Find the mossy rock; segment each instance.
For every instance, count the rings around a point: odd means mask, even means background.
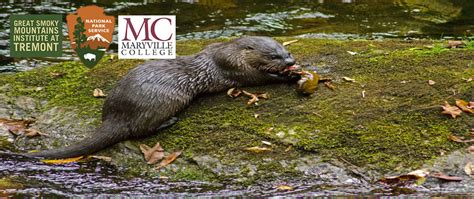
[[[303,159],[310,157],[318,159],[318,163],[338,161],[383,174],[405,172],[419,167],[444,154],[467,146],[448,140],[448,135],[467,136],[474,123],[474,116],[466,113],[455,119],[442,115],[440,105],[447,101],[454,105],[454,99],[474,100],[474,81],[465,81],[474,76],[474,52],[472,42],[465,49],[446,49],[441,41],[405,41],[395,40],[373,41],[343,41],[298,38],[298,42],[291,44],[288,48],[301,64],[314,66],[322,77],[333,78],[334,91],[321,84],[316,95],[312,97],[298,96],[294,84],[284,84],[245,88],[249,92],[264,91],[270,95],[269,99],[259,101],[258,106],[246,104],[247,99],[243,97],[233,99],[222,93],[204,96],[195,100],[190,107],[178,115],[180,121],[172,127],[141,140],[126,141],[100,153],[112,157],[115,164],[125,169],[131,175],[163,175],[177,179],[246,183],[251,183],[262,179],[304,176],[305,172],[300,170]],[[103,99],[92,97],[92,91],[99,87],[107,94],[115,82],[142,61],[120,60],[109,54],[95,68],[88,69],[78,62],[68,62],[14,74],[0,74],[0,85],[9,84],[9,89],[1,91],[13,101],[19,96],[28,96],[38,100],[40,115],[53,109],[59,109],[74,113],[74,118],[63,122],[77,121],[80,125],[47,138],[27,141],[30,143],[39,143],[37,147],[54,148],[69,144],[71,140],[89,135],[89,131],[100,123],[100,116]],[[145,164],[137,145],[144,143],[151,145],[159,141],[167,152],[183,150],[183,154],[176,163],[159,171]],[[178,54],[183,55],[198,52],[205,45],[222,40],[209,40],[181,41],[177,44]],[[242,150],[248,147],[265,146],[262,141],[272,142],[271,152],[257,154]],[[345,82],[343,76],[354,78],[357,82]],[[47,125],[40,125],[44,133],[52,129]],[[82,125],[87,131],[73,131]],[[295,38],[276,38],[280,41],[291,40]],[[429,85],[427,80],[433,80],[437,84]],[[358,52],[354,56],[346,51]]]

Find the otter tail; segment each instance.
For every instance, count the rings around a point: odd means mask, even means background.
[[[37,152],[22,154],[30,157],[38,157],[48,159],[62,159],[82,156],[91,154],[99,151],[105,148],[115,144],[125,139],[126,137],[120,136],[123,132],[104,131],[104,125],[100,126],[97,130],[98,133],[81,141],[80,142],[61,149],[56,149]]]

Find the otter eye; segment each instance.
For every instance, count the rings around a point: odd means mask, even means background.
[[[279,55],[271,55],[271,59],[280,59],[283,58]]]
[[[250,46],[247,46],[246,49],[249,50],[254,50],[254,48]]]

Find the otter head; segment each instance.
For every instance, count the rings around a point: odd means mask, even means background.
[[[217,50],[218,58],[224,62],[219,63],[219,65],[229,70],[245,75],[247,78],[252,77],[264,79],[265,78],[274,78],[285,79],[289,75],[282,73],[292,67],[291,66],[295,65],[295,60],[291,54],[280,43],[269,37],[254,36],[244,37],[228,42],[233,45],[222,45],[227,47],[226,48]]]

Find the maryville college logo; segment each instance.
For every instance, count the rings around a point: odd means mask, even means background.
[[[119,16],[118,27],[119,48],[118,53],[119,59],[176,59],[176,23],[175,16],[167,15],[156,15],[146,16],[132,15],[130,16]]]
[[[77,10],[77,14],[69,14],[66,19],[67,19],[68,30],[72,48],[76,51],[80,59],[87,67],[94,67],[104,55],[112,40],[115,24],[115,16],[106,16],[104,13],[104,9],[100,7],[92,5],[93,6],[88,6],[82,7]]]

